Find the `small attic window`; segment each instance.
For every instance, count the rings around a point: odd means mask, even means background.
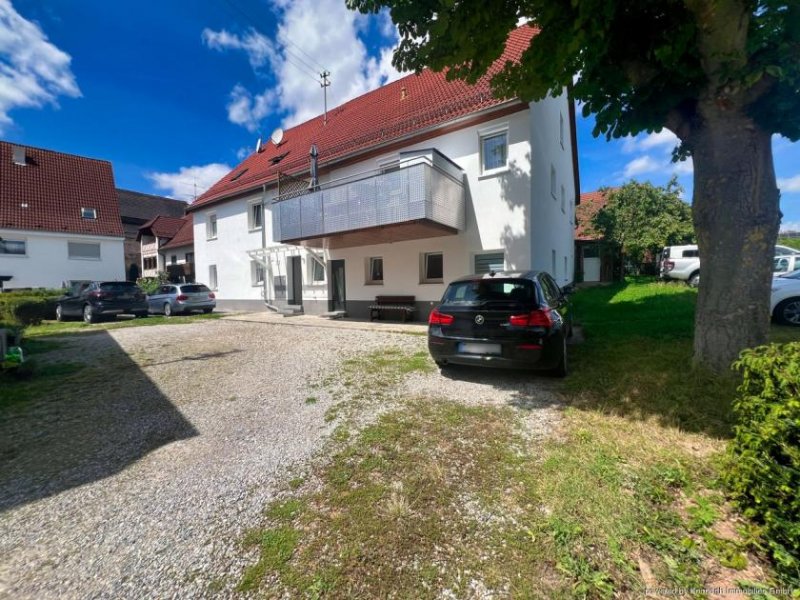
[[[86,219],[93,220],[97,220],[97,210],[94,208],[89,208],[81,207],[81,218]]]
[[[279,163],[281,161],[287,156],[289,152],[288,151],[284,153],[276,156],[270,159],[271,164],[275,165]]]
[[[22,166],[26,166],[27,162],[26,151],[24,147],[18,146],[12,146],[12,160],[15,165]]]
[[[237,180],[245,174],[248,170],[248,168],[245,168],[233,176],[230,180],[232,182]]]

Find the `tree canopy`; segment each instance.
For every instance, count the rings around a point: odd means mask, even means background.
[[[624,254],[636,264],[642,263],[648,251],[654,257],[664,246],[691,243],[695,241],[690,207],[681,199],[682,190],[674,177],[666,186],[655,186],[648,182],[641,183],[632,181],[618,188],[601,190],[607,195],[607,203],[595,213],[591,220],[591,227],[606,240],[620,245]]]

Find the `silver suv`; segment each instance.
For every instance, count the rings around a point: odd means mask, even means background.
[[[692,287],[698,287],[700,279],[700,262],[698,245],[683,245],[681,246],[668,246],[663,249],[661,255],[659,269],[659,275],[661,279],[681,280],[686,282]]]

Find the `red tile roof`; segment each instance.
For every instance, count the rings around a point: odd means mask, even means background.
[[[261,154],[255,152],[193,202],[189,211],[256,188],[276,180],[278,171],[291,174],[306,173],[309,168],[309,148],[316,143],[319,153],[320,166],[402,138],[514,100],[494,98],[489,80],[508,60],[518,60],[538,31],[536,27],[522,26],[511,33],[504,53],[494,64],[487,75],[471,86],[461,80],[447,81],[444,73],[436,73],[427,69],[418,74],[409,75],[356,98],[330,111],[326,126],[321,115],[287,130],[279,147],[269,142]],[[284,158],[276,165],[272,159],[285,154]]]
[[[123,233],[112,168],[110,162],[4,142],[0,142],[0,228],[91,235],[122,237]],[[15,164],[12,157],[14,145],[25,148],[26,165]],[[81,217],[81,208],[96,208],[97,219],[85,219]]]
[[[161,238],[173,238],[183,225],[185,218],[178,218],[161,215],[159,215],[149,221],[140,227],[137,239],[141,239],[142,234],[152,235]]]
[[[580,199],[580,203],[576,208],[576,216],[577,226],[575,232],[575,241],[592,241],[601,240],[602,236],[595,232],[591,226],[591,221],[595,214],[607,204],[609,193],[614,191],[617,188],[605,188],[601,190],[581,194]]]
[[[193,245],[193,217],[190,215],[182,219],[183,222],[181,226],[172,238],[160,248],[174,248],[184,246]]]

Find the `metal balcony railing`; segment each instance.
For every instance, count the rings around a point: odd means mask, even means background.
[[[458,231],[463,230],[465,225],[465,194],[462,170],[435,150],[402,157],[394,171],[372,172],[330,182],[316,189],[299,195],[295,192],[276,199],[271,207],[274,239],[280,242],[296,242],[359,230],[425,220]]]

